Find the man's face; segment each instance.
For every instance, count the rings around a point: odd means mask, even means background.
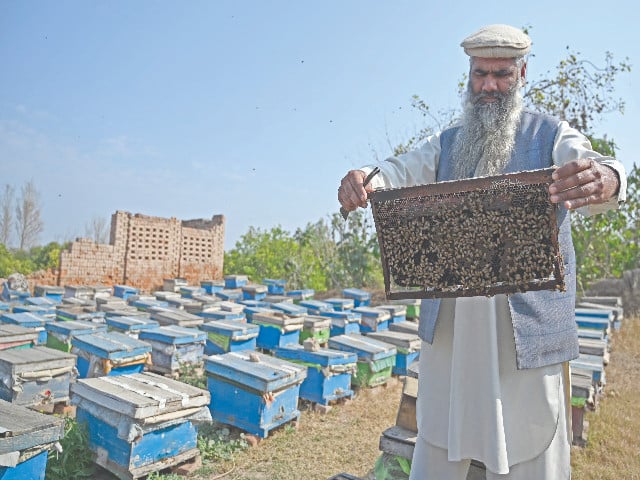
[[[470,74],[470,84],[475,100],[479,103],[491,103],[497,101],[501,94],[506,94],[517,83],[520,76],[524,78],[525,70],[526,66],[523,65],[520,72],[513,58],[488,58],[474,57],[471,65]]]

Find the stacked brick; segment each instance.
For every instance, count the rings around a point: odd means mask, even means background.
[[[222,277],[224,250],[224,216],[216,215],[211,220],[201,219],[184,221],[118,211],[112,215],[110,245],[98,244],[88,239],[77,239],[68,250],[61,252],[59,277],[55,283],[60,285],[81,284],[123,284],[134,285],[143,290],[151,291],[162,286],[164,278],[182,277],[195,284],[204,279],[217,279]]]

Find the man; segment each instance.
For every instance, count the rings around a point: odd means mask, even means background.
[[[570,478],[570,411],[566,405],[569,382],[567,362],[578,356],[577,330],[574,317],[575,295],[575,256],[570,232],[569,211],[579,209],[588,215],[614,208],[625,199],[626,177],[621,164],[592,150],[589,140],[562,120],[524,110],[522,93],[531,41],[523,31],[507,25],[489,25],[466,38],[461,45],[470,57],[469,80],[461,122],[427,139],[422,148],[381,162],[381,171],[365,189],[361,183],[372,167],[349,171],[342,180],[337,198],[347,211],[366,206],[366,193],[377,188],[392,188],[557,166],[549,189],[550,201],[558,205],[559,238],[567,287],[567,292],[543,291],[486,297],[422,300],[419,331],[423,341],[420,357],[420,375],[417,410],[418,432],[410,479],[465,480],[471,459],[485,463],[487,479],[561,480]]]

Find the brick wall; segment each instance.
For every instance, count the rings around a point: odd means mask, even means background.
[[[61,253],[58,285],[80,284],[85,285],[101,284],[105,285],[124,284],[134,286],[148,292],[161,288],[164,278],[186,278],[189,283],[196,284],[201,280],[222,279],[224,248],[224,216],[216,215],[211,220],[201,219],[182,221],[172,218],[163,218],[117,211],[112,217],[109,245],[97,244],[89,239],[79,239],[72,243],[69,249]]]

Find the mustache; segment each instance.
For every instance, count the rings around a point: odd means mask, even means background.
[[[503,100],[506,98],[507,94],[500,92],[497,91],[493,92],[481,92],[473,95],[472,102],[475,104],[479,102],[484,99],[492,99]]]

